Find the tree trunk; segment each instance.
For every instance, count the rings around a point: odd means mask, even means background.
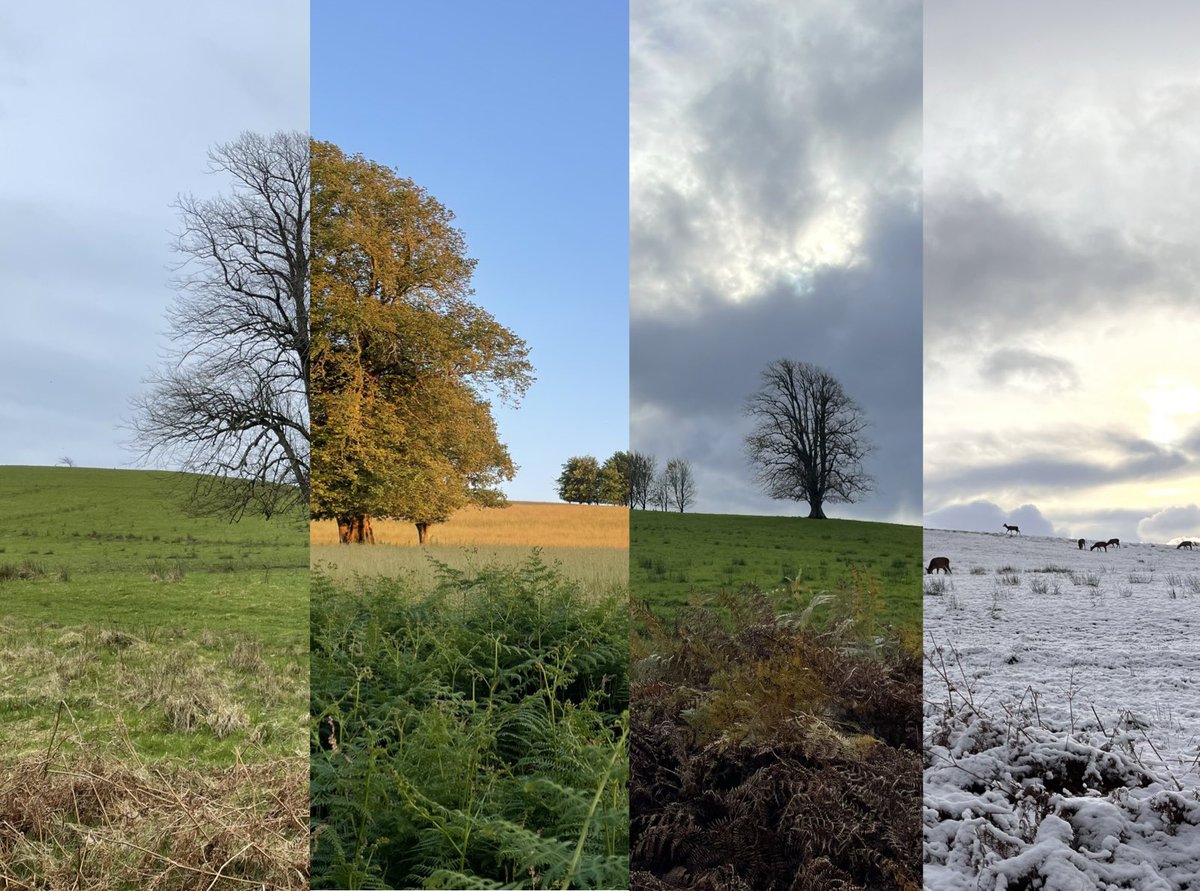
[[[341,515],[337,519],[340,543],[375,543],[370,516],[361,514],[354,515]]]
[[[416,526],[420,545],[428,544],[429,540],[429,523],[425,522],[416,522]]]
[[[808,518],[813,519],[826,519],[826,516],[823,511],[823,503],[819,500],[814,500],[810,506],[810,513]]]

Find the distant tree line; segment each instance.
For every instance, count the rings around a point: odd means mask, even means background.
[[[602,463],[591,455],[572,457],[565,462],[557,483],[559,496],[563,501],[587,504],[611,504],[640,509],[677,510],[682,512],[694,504],[696,497],[695,475],[689,461],[679,457],[670,459],[660,473],[656,456],[636,451],[618,451]]]

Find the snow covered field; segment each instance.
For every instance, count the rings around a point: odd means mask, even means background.
[[[1130,544],[1105,551],[1079,550],[1074,540],[925,530],[925,558],[948,556],[953,574],[925,576],[925,884],[929,889],[1200,889],[1200,554],[1166,545]]]

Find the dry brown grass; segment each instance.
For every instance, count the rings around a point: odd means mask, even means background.
[[[629,548],[629,510],[624,507],[604,505],[583,505],[536,502],[512,502],[508,507],[498,509],[464,508],[455,513],[448,522],[431,527],[431,542],[435,544],[462,546],[503,546],[591,548]],[[373,524],[376,543],[418,547],[417,536],[413,523],[377,519]],[[311,524],[310,540],[313,545],[338,544],[336,524],[332,521],[316,521]]]
[[[200,772],[141,761],[127,740],[104,749],[79,742],[68,755],[53,744],[43,753],[0,765],[0,888],[111,891],[140,888],[168,891],[213,891],[239,888],[303,889],[308,887],[308,768],[305,760],[294,758],[234,764],[224,769]]]

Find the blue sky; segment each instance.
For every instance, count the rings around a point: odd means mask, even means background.
[[[521,470],[505,490],[513,500],[557,500],[554,483],[565,459],[581,453],[603,458],[629,445],[628,195],[628,6],[619,2],[431,3],[337,3],[315,0],[311,20],[311,123],[313,136],[392,167],[425,188],[455,214],[476,265],[475,301],[527,341],[538,378],[518,410],[496,409],[501,436]]]

